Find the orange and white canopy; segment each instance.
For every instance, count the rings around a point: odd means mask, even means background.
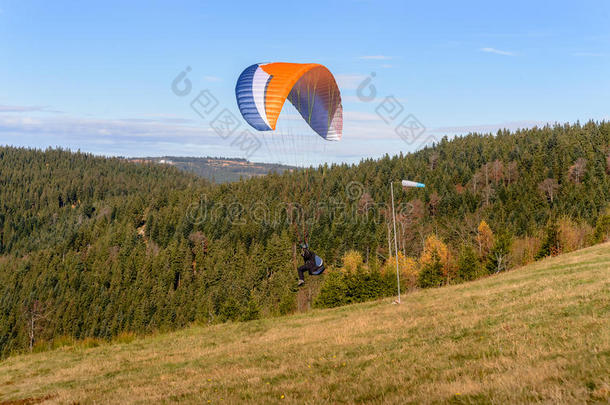
[[[252,127],[260,131],[266,131],[275,130],[277,121],[286,99],[290,101],[310,127],[319,135],[326,140],[340,140],[342,135],[343,119],[340,91],[332,74],[325,66],[313,63],[302,64],[277,62],[279,63],[253,64],[243,71],[238,80],[235,89],[238,106],[243,117]]]

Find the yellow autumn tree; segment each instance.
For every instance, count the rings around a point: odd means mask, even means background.
[[[477,229],[477,237],[476,237],[479,247],[479,253],[481,257],[486,257],[492,249],[494,242],[494,236],[493,232],[487,223],[483,219],[479,225]]]
[[[343,266],[341,269],[343,273],[351,273],[357,271],[359,267],[363,267],[364,265],[362,254],[359,252],[354,250],[350,250],[345,253],[342,257]]]
[[[416,260],[410,257],[405,257],[400,251],[398,254],[398,264],[401,281],[401,285],[406,286],[406,288],[411,288],[415,287],[419,273],[419,268]],[[382,274],[386,275],[390,274],[395,275],[396,271],[396,257],[395,256],[388,258],[381,269]]]
[[[451,268],[451,259],[450,252],[446,244],[434,235],[429,235],[425,241],[424,248],[419,260],[422,267],[432,263],[436,254],[439,258],[443,268],[443,273],[445,276],[449,275]]]

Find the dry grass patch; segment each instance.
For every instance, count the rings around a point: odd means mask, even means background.
[[[0,363],[0,399],[6,401],[22,401],[28,398],[42,398],[45,403],[281,403],[521,403],[563,403],[606,402],[610,400],[610,243],[539,262],[511,272],[456,286],[415,292],[404,297],[402,306],[392,305],[390,299],[328,310],[317,310],[288,317],[206,327],[194,327],[177,332],[91,348],[63,347],[54,351],[10,358]]]

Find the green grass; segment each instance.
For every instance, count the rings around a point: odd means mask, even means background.
[[[390,299],[327,310],[321,310],[280,318],[203,327],[192,327],[178,332],[135,339],[131,337],[123,342],[86,348],[82,345],[65,346],[52,351],[12,357],[0,362],[0,403],[151,403],[328,403],[445,403],[460,404],[483,403],[609,403],[610,396],[610,243],[539,262],[520,269],[469,283],[437,289],[418,291],[404,296],[402,305],[393,305]]]

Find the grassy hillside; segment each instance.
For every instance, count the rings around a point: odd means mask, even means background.
[[[607,402],[610,395],[610,243],[545,260],[510,272],[455,286],[417,291],[404,297],[402,306],[392,305],[390,299],[329,310],[316,310],[288,317],[209,326],[196,326],[180,331],[91,348],[84,344],[61,348],[54,351],[12,357],[0,362],[0,401],[37,399],[52,403],[181,402],[190,403],[355,403],[359,402],[386,403],[522,403],[529,402],[564,403]]]

